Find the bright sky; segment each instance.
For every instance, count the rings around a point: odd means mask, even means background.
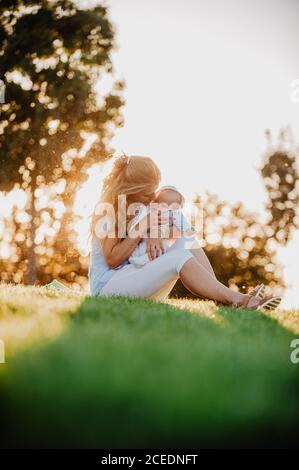
[[[299,144],[299,104],[290,100],[292,80],[299,79],[299,0],[162,0],[107,0],[111,19],[115,25],[118,48],[113,59],[117,75],[126,81],[125,127],[117,132],[114,145],[118,151],[124,150],[127,154],[147,154],[154,158],[162,170],[163,184],[174,184],[180,187],[188,200],[197,191],[201,192],[207,189],[230,201],[243,200],[248,208],[262,212],[265,195],[257,170],[265,147],[264,129],[271,128],[275,134],[281,126],[291,125],[295,139]],[[298,232],[287,249],[281,250],[280,258],[286,266],[285,275],[287,281],[295,285],[289,291],[286,306],[299,305],[299,284],[298,263],[299,237]]]

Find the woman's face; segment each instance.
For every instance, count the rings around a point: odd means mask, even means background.
[[[155,193],[157,189],[157,186],[153,187],[145,191],[142,191],[134,196],[134,201],[137,202],[147,205],[155,199]]]

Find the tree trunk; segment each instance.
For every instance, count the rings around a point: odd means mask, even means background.
[[[34,285],[36,280],[36,265],[35,240],[36,228],[35,219],[36,215],[35,200],[35,194],[34,196],[36,186],[33,182],[30,193],[30,204],[29,211],[31,218],[30,232],[29,243],[30,243],[28,253],[28,285]]]

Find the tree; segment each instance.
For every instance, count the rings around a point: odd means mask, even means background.
[[[278,140],[274,145],[271,133],[268,129],[266,135],[268,146],[264,155],[260,172],[264,182],[268,197],[266,208],[268,219],[267,223],[261,224],[257,214],[253,214],[246,210],[242,203],[229,204],[221,201],[216,195],[207,194],[201,201],[198,195],[195,202],[201,202],[203,206],[203,246],[210,260],[218,279],[226,285],[232,286],[244,291],[249,287],[262,283],[272,286],[286,287],[281,275],[281,268],[275,257],[275,251],[278,245],[287,245],[293,230],[299,226],[298,208],[299,198],[297,159],[299,151],[294,142],[290,127],[280,130]],[[179,281],[171,292],[175,296],[193,297]]]
[[[66,283],[70,283],[74,287],[85,287],[88,264],[88,258],[81,255],[77,243],[76,234],[70,229],[67,234],[69,246],[61,240],[60,235],[61,223],[63,219],[62,204],[57,205],[58,201],[53,199],[49,193],[49,200],[44,200],[45,196],[37,199],[39,216],[41,223],[36,230],[36,245],[35,249],[37,260],[36,276],[39,283],[43,285],[57,278]],[[6,213],[0,213],[0,282],[13,283],[26,283],[28,278],[27,272],[29,248],[26,242],[30,232],[30,219],[24,204],[24,196],[20,190],[17,197],[14,191],[13,208],[7,208]],[[3,200],[0,195],[0,205]],[[55,189],[50,187],[51,191]]]
[[[2,0],[0,8],[0,77],[5,83],[5,103],[0,106],[0,190],[9,191],[18,186],[28,192],[28,211],[30,215],[30,233],[27,241],[29,262],[28,283],[34,283],[36,276],[36,232],[40,222],[40,212],[38,208],[38,198],[49,185],[64,184],[64,192],[58,195],[65,207],[64,218],[60,232],[60,240],[67,244],[69,225],[72,219],[75,191],[87,178],[86,171],[92,164],[108,159],[112,151],[107,144],[115,127],[122,125],[121,109],[123,102],[121,95],[123,84],[119,82],[112,83],[110,91],[99,100],[94,85],[104,76],[112,75],[111,51],[114,45],[114,32],[107,15],[107,9],[100,5],[84,10],[68,0],[39,1]],[[98,137],[92,143],[89,139],[92,134]],[[49,218],[53,214],[49,208]]]
[[[268,142],[268,147],[264,157],[261,173],[268,196],[268,201],[266,207],[269,214],[269,219],[268,224],[273,228],[273,235],[279,244],[284,245],[288,242],[291,236],[293,229],[299,227],[299,217],[298,213],[299,197],[299,177],[296,159],[299,153],[299,149],[295,146],[290,128],[280,130],[278,141],[274,146],[271,132],[266,130],[266,135]]]
[[[2,281],[10,283],[20,283],[24,282],[24,273],[26,273],[28,262],[28,248],[24,242],[28,222],[23,221],[19,218],[21,211],[15,206],[13,206],[10,216],[2,218],[0,212],[0,223],[1,229],[0,246],[1,252],[6,254],[4,257],[0,255],[0,282]]]

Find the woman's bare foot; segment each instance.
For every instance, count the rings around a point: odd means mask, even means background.
[[[261,300],[260,298],[250,294],[244,294],[241,300],[232,305],[238,308],[257,309],[259,306],[261,302]]]
[[[264,308],[268,310],[272,310],[276,309],[279,305],[281,301],[281,297],[277,296],[270,296],[262,298],[254,296],[255,295],[245,294],[242,300],[232,305],[238,308],[243,308],[255,310],[259,309]]]

